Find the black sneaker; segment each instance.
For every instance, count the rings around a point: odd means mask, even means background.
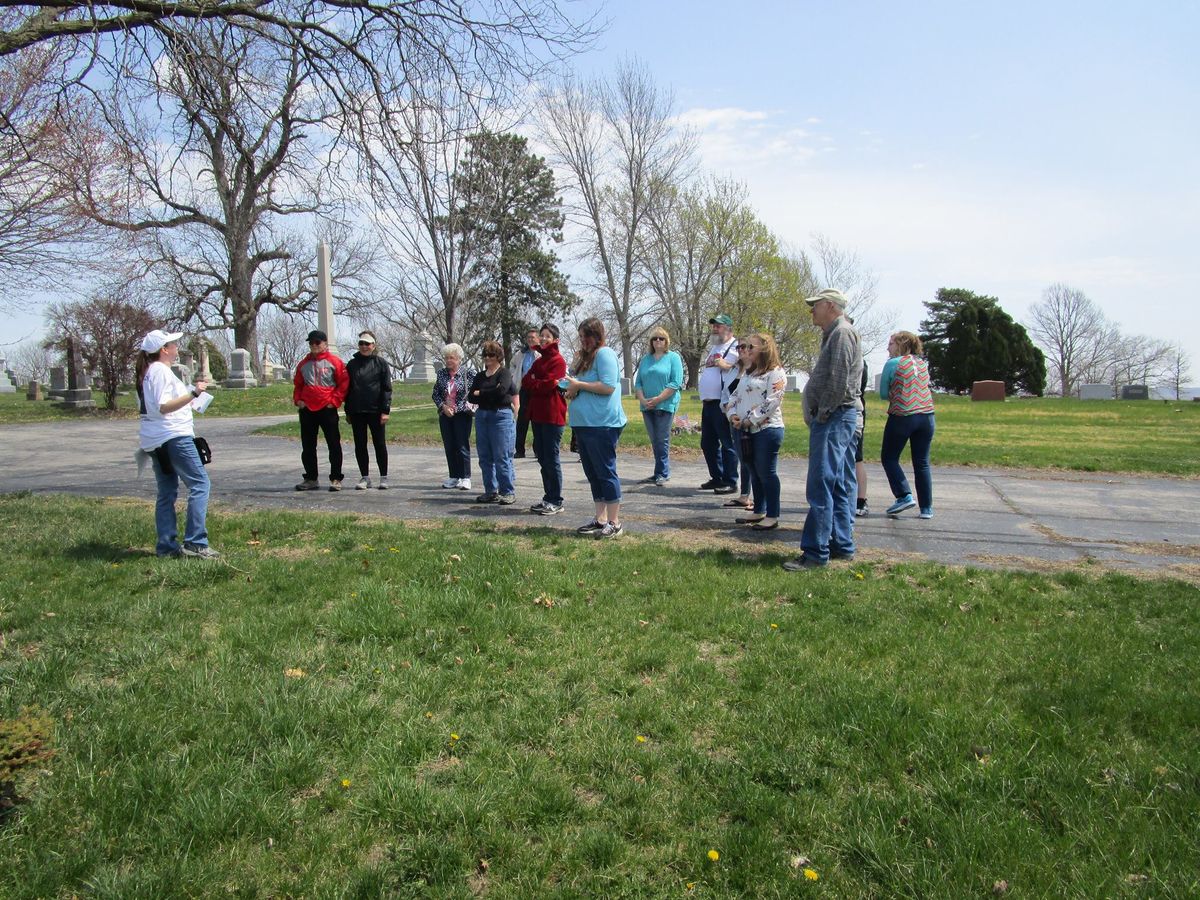
[[[721,483],[715,480],[711,479],[707,481],[699,486],[699,490],[712,490],[716,488],[721,486]]]
[[[586,524],[577,528],[577,533],[583,535],[591,535],[603,530],[605,526],[594,519]]]
[[[623,528],[620,523],[614,523],[608,522],[600,530],[593,533],[597,539],[606,539],[618,537],[623,533]]]
[[[316,490],[320,487],[318,481],[314,479],[305,479],[300,483],[295,485],[295,491],[309,491]]]
[[[496,499],[495,502],[501,505],[513,505],[516,499],[515,494],[511,493],[506,494],[499,494]]]
[[[498,502],[500,496],[496,493],[484,493],[476,497],[474,502],[480,504],[489,504]]]
[[[782,568],[786,571],[793,572],[816,568],[824,568],[828,563],[803,554],[800,557],[786,561],[782,564]]]
[[[714,494],[722,495],[735,493],[738,489],[736,485],[730,484],[723,484],[714,488]]]

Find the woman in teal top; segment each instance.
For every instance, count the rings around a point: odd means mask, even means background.
[[[605,345],[605,328],[598,318],[589,318],[578,326],[579,351],[567,376],[560,382],[570,403],[568,413],[569,421],[576,439],[585,474],[591,487],[595,508],[593,520],[577,529],[578,533],[604,538],[615,537],[623,533],[619,518],[621,490],[616,468],[616,448],[622,430],[627,420],[621,404],[618,361],[615,353]]]
[[[668,333],[661,327],[655,327],[650,333],[648,351],[639,364],[634,384],[648,435],[651,441],[655,463],[654,473],[640,483],[663,486],[670,478],[669,452],[671,432],[683,385],[683,367],[681,357],[669,349],[670,341]]]

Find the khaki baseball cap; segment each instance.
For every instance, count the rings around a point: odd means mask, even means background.
[[[815,306],[820,301],[824,300],[829,302],[841,309],[845,310],[848,304],[847,298],[839,291],[835,289],[825,289],[813,296],[805,299],[805,302],[810,308]]]

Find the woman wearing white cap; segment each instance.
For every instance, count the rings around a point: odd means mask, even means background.
[[[170,368],[178,359],[180,334],[154,330],[147,334],[141,343],[136,369],[140,414],[140,448],[152,458],[158,489],[155,518],[157,535],[156,554],[160,557],[188,557],[216,560],[220,554],[209,546],[206,519],[210,482],[195,445],[191,405],[207,388],[203,380],[188,388]],[[180,479],[188,487],[188,501],[183,544],[179,544],[175,505]]]

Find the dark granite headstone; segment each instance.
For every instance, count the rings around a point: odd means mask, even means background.
[[[1146,400],[1150,399],[1148,386],[1143,384],[1138,385],[1132,384],[1121,386],[1120,397],[1121,400]]]
[[[1004,381],[977,381],[973,383],[971,397],[972,401],[1004,401],[1006,397],[1005,385]]]
[[[88,378],[84,370],[80,348],[76,338],[68,336],[67,341],[67,379],[68,387],[62,396],[61,406],[65,408],[81,409],[95,407]]]

